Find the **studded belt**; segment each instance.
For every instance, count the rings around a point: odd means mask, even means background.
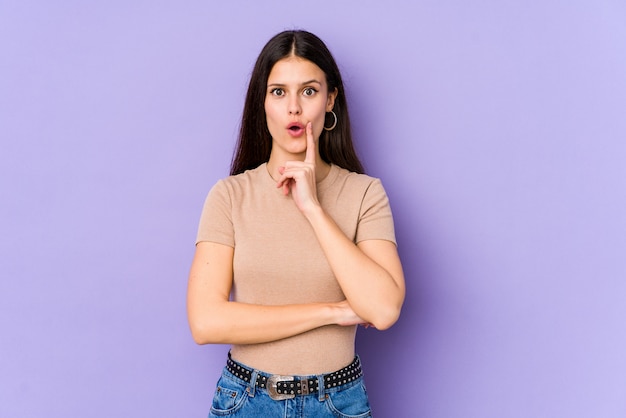
[[[257,374],[255,385],[263,389],[267,389],[270,397],[275,400],[291,399],[298,395],[305,395],[317,393],[319,390],[320,383],[317,376],[306,377],[283,375],[274,375],[266,376],[261,374]],[[341,369],[331,373],[323,375],[323,387],[326,389],[344,385],[357,379],[363,375],[359,358],[356,356],[352,363]],[[253,370],[234,361],[229,352],[226,368],[230,373],[247,383],[251,382]]]

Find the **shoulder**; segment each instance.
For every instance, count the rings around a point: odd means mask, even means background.
[[[378,178],[363,174],[356,173],[337,166],[333,166],[333,169],[337,171],[336,178],[334,182],[342,186],[342,192],[349,190],[359,191],[363,193],[375,190],[384,192],[381,180]]]
[[[259,166],[253,169],[247,170],[244,172],[236,175],[232,175],[222,179],[220,181],[233,186],[257,182],[262,181],[264,176],[267,172],[266,163],[264,163]]]
[[[232,207],[242,201],[246,195],[250,195],[251,191],[258,187],[259,182],[263,181],[262,170],[265,170],[263,165],[251,170],[249,170],[243,173],[223,178],[216,182],[209,191],[205,201],[205,209],[208,207],[218,206],[223,208]]]
[[[236,175],[232,175],[221,179],[217,181],[213,188],[223,192],[227,192],[230,194],[242,191],[264,180],[263,175],[266,172],[265,163],[258,167]]]

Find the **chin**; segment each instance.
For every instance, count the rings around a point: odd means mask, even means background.
[[[306,139],[304,138],[290,138],[290,143],[286,144],[287,145],[283,148],[288,152],[297,154],[301,153],[306,152]]]
[[[291,149],[287,150],[290,154],[297,155],[305,154],[306,152],[306,148],[300,148],[300,147],[296,149]]]

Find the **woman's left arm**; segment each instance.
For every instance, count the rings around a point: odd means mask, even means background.
[[[340,229],[333,220],[320,206],[306,215],[313,228],[330,265],[350,305],[355,313],[378,329],[383,330],[393,325],[398,319],[405,295],[405,288],[403,271],[396,246],[393,242],[385,240],[368,240],[362,241],[355,245]]]
[[[310,223],[350,306],[358,316],[378,329],[384,330],[393,325],[398,319],[405,294],[404,276],[396,245],[392,242],[385,240],[365,240],[355,244],[345,235],[330,216],[323,210],[317,198],[315,174],[317,144],[314,139],[310,122],[306,127],[307,141],[307,149],[304,161],[290,161],[280,168],[281,177],[276,186],[282,188],[285,194],[290,192],[297,206]]]

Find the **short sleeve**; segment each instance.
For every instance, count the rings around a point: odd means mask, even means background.
[[[392,213],[387,195],[380,180],[375,178],[366,190],[363,198],[359,216],[359,221],[355,241],[356,242],[373,239],[378,239],[387,240],[396,244],[395,232]]]
[[[235,243],[234,238],[234,231],[232,219],[232,206],[230,194],[227,186],[224,180],[220,180],[209,192],[204,204],[199,223],[196,241],[196,244],[203,241],[213,242],[234,247]]]

